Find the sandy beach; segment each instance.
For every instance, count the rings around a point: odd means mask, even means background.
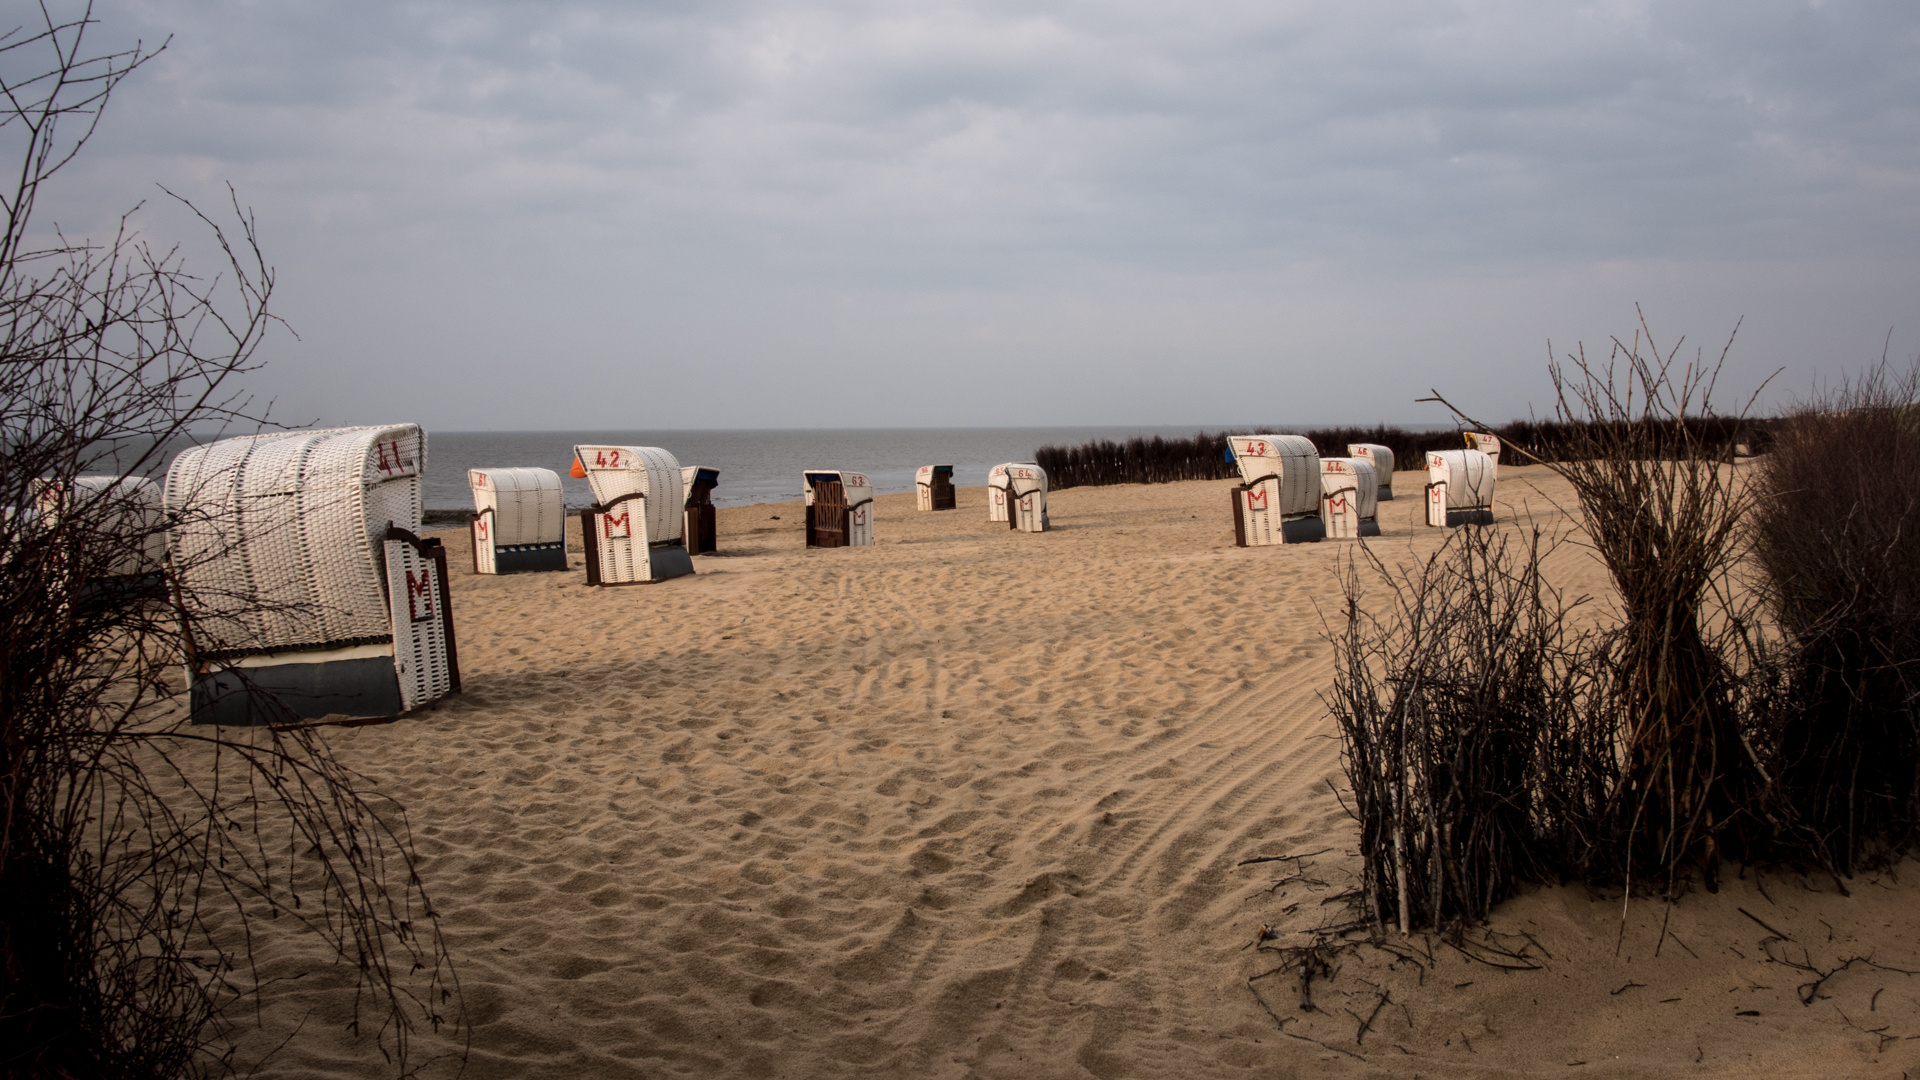
[[[696,559],[698,575],[653,586],[588,589],[582,573],[473,576],[464,532],[449,532],[463,694],[393,723],[332,730],[337,752],[405,804],[466,995],[471,1077],[1903,1076],[1920,1068],[1919,874],[1868,874],[1846,883],[1748,872],[1668,906],[1568,887],[1541,888],[1501,907],[1487,939],[1524,962],[1413,936],[1414,962],[1368,947],[1346,952],[1303,1012],[1297,974],[1261,975],[1277,960],[1250,945],[1264,922],[1290,935],[1344,916],[1341,894],[1357,882],[1356,832],[1340,801],[1339,741],[1318,697],[1332,676],[1321,616],[1337,616],[1346,543],[1236,550],[1223,481],[1056,491],[1050,533],[1025,535],[985,521],[984,488],[961,489],[957,512],[915,513],[911,494],[878,498],[874,547],[806,551],[799,503],[720,509],[720,555]],[[275,1076],[370,1076],[366,1044],[343,1030],[351,994],[309,943],[267,935],[270,974],[309,972],[272,1004],[274,1022],[311,1017],[266,1072]],[[1500,518],[1566,526],[1570,493],[1541,468],[1507,468],[1501,474]],[[1402,472],[1374,548],[1390,561],[1430,554],[1443,534],[1419,524],[1421,475]],[[1555,557],[1562,586],[1604,597],[1606,575],[1581,551]]]

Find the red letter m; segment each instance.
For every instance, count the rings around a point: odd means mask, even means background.
[[[406,573],[407,597],[411,622],[416,623],[428,621],[433,617],[433,579],[431,573],[423,570],[417,574],[409,569]]]

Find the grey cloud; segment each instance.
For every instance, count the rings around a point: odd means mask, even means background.
[[[1147,310],[1186,328],[1194,363],[1220,371],[1279,335],[1337,343],[1339,327],[1299,328],[1317,309],[1273,305],[1267,291],[1315,281],[1325,318],[1367,319],[1372,304],[1420,313],[1399,346],[1474,320],[1525,336],[1531,370],[1538,327],[1502,307],[1516,280],[1556,281],[1614,302],[1645,295],[1614,283],[1619,265],[1725,326],[1732,317],[1700,275],[1745,283],[1758,304],[1858,277],[1863,296],[1897,297],[1913,267],[1920,152],[1920,12],[1907,3],[1071,3],[618,3],[222,4],[151,0],[102,7],[103,33],[176,37],[168,54],[119,105],[65,212],[117,211],[116,178],[236,183],[289,254],[296,299],[329,320],[287,355],[337,356],[397,340],[442,369],[459,354],[534,348],[542,335],[503,330],[502,300],[570,313],[545,334],[589,355],[651,350],[682,366],[785,351],[870,377],[886,355],[1018,353],[1068,384],[1138,341]],[[1534,301],[1585,326],[1587,298],[1566,292]],[[1183,295],[1201,286],[1238,299],[1199,318]],[[1862,300],[1879,324],[1912,315],[1912,301]]]

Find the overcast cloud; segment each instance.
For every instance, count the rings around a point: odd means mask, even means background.
[[[238,3],[114,0],[98,8],[102,44],[174,36],[169,50],[123,89],[97,142],[44,209],[64,226],[93,229],[161,184],[216,204],[230,180],[257,214],[289,323],[260,382],[284,420],[415,420],[439,428],[1003,425],[1444,420],[1413,400],[1433,385],[1499,420],[1546,404],[1545,350],[1630,330],[1637,300],[1657,331],[1717,350],[1744,315],[1729,383],[1744,392],[1778,366],[1788,392],[1875,360],[1890,328],[1896,359],[1920,348],[1920,6],[1885,2],[1525,3]],[[162,237],[183,226],[159,211],[146,224]]]

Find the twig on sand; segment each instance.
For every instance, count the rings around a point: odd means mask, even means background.
[[[1736,910],[1778,938],[1784,941],[1795,941],[1791,935],[1781,932],[1742,907],[1736,907]]]
[[[1324,854],[1332,850],[1332,848],[1323,848],[1316,851],[1307,853],[1252,857],[1236,863],[1236,867],[1292,859],[1302,859]]]
[[[1274,969],[1259,976],[1250,977],[1247,982],[1247,987],[1260,1006],[1276,1023],[1276,1030],[1288,1037],[1311,1043],[1323,1049],[1350,1057],[1363,1062],[1367,1060],[1361,1055],[1307,1036],[1288,1031],[1285,1026],[1288,1021],[1298,1019],[1294,1017],[1283,1018],[1277,1015],[1267,1003],[1253,984],[1255,980],[1282,971],[1284,967]]]
[[[1389,1001],[1390,991],[1381,991],[1374,1007],[1365,1019],[1361,1021],[1355,1037],[1356,1046],[1360,1046],[1365,1035],[1380,1012]],[[1353,1015],[1357,1021],[1358,1017],[1349,1010],[1349,1015]]]

